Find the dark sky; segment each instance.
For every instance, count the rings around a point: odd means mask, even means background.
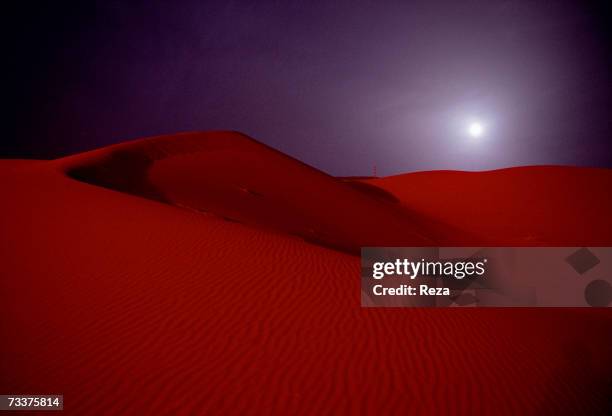
[[[311,2],[297,1],[146,1],[57,2],[29,3],[4,12],[3,41],[7,68],[5,99],[10,106],[7,135],[1,140],[0,157],[52,158],[138,137],[190,130],[236,129],[334,175],[368,175],[376,163],[379,174],[436,169],[478,170],[525,164],[562,164],[612,167],[611,8],[604,3],[549,1],[428,1],[424,2],[338,1]],[[481,138],[472,139],[465,132],[472,120],[479,120],[487,129]]]

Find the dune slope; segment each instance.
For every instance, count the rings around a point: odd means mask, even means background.
[[[348,185],[231,132],[183,135],[133,142],[54,161],[25,163],[0,162],[0,231],[0,340],[0,391],[15,393],[63,393],[68,414],[314,414],[329,413],[418,414],[441,413],[464,414],[606,414],[608,403],[611,368],[612,317],[608,310],[502,309],[362,309],[359,305],[359,258],[348,253],[359,245],[389,241],[415,245],[456,239],[452,216],[441,218],[442,207],[409,204],[397,179],[392,188],[380,183],[403,202],[397,202],[379,192]],[[599,242],[603,235],[587,217],[584,221]],[[317,238],[307,239],[309,226],[317,231]],[[423,188],[411,177],[405,186]],[[385,234],[393,223],[405,228]],[[373,221],[361,228],[362,217]]]
[[[415,213],[389,199],[377,198],[359,188],[325,174],[239,133],[225,132],[178,135],[169,141],[165,136],[118,145],[62,161],[69,176],[82,181],[219,216],[230,220],[275,230],[282,233],[297,235],[309,241],[355,253],[365,244],[394,245],[409,243],[419,245],[432,245],[450,239],[460,240],[464,234]]]
[[[587,245],[596,246],[610,246],[612,242],[612,169],[605,169],[551,166],[513,168],[482,172],[439,171],[414,173],[363,181],[388,191],[401,200],[403,205],[416,212],[425,212],[432,218],[470,231],[479,239],[501,245],[529,245],[533,244],[575,246]]]

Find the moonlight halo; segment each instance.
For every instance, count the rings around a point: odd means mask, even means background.
[[[468,126],[467,131],[470,137],[474,138],[478,138],[482,136],[484,134],[485,130],[484,124],[478,121],[473,121],[468,124]]]

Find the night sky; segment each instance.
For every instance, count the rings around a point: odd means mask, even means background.
[[[9,124],[0,143],[0,157],[53,158],[139,137],[184,131],[221,129],[238,130],[333,175],[369,175],[375,163],[381,175],[420,170],[443,169],[477,170],[529,164],[557,164],[612,167],[612,82],[612,9],[604,3],[549,1],[493,1],[360,2],[166,1],[58,2],[30,3],[3,12],[3,55],[9,75],[4,79]],[[470,137],[468,127],[476,121],[485,129],[480,137]]]

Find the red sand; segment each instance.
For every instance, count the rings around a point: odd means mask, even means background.
[[[1,273],[0,286],[0,393],[62,393],[68,414],[296,414],[351,413],[554,414],[606,413],[612,379],[612,315],[608,309],[362,309],[359,305],[359,259],[351,254],[361,245],[501,244],[612,245],[611,203],[612,175],[610,170],[569,168],[522,168],[480,173],[428,172],[367,181],[366,185],[340,181],[233,132],[177,135],[132,142],[54,161],[1,161],[0,248]],[[73,178],[104,185],[108,190]]]
[[[418,212],[423,212],[432,218],[472,232],[482,241],[488,241],[498,245],[597,246],[610,246],[612,241],[612,169],[602,169],[550,166],[512,168],[483,172],[440,171],[415,173],[365,181],[382,188],[398,197],[404,205]]]

